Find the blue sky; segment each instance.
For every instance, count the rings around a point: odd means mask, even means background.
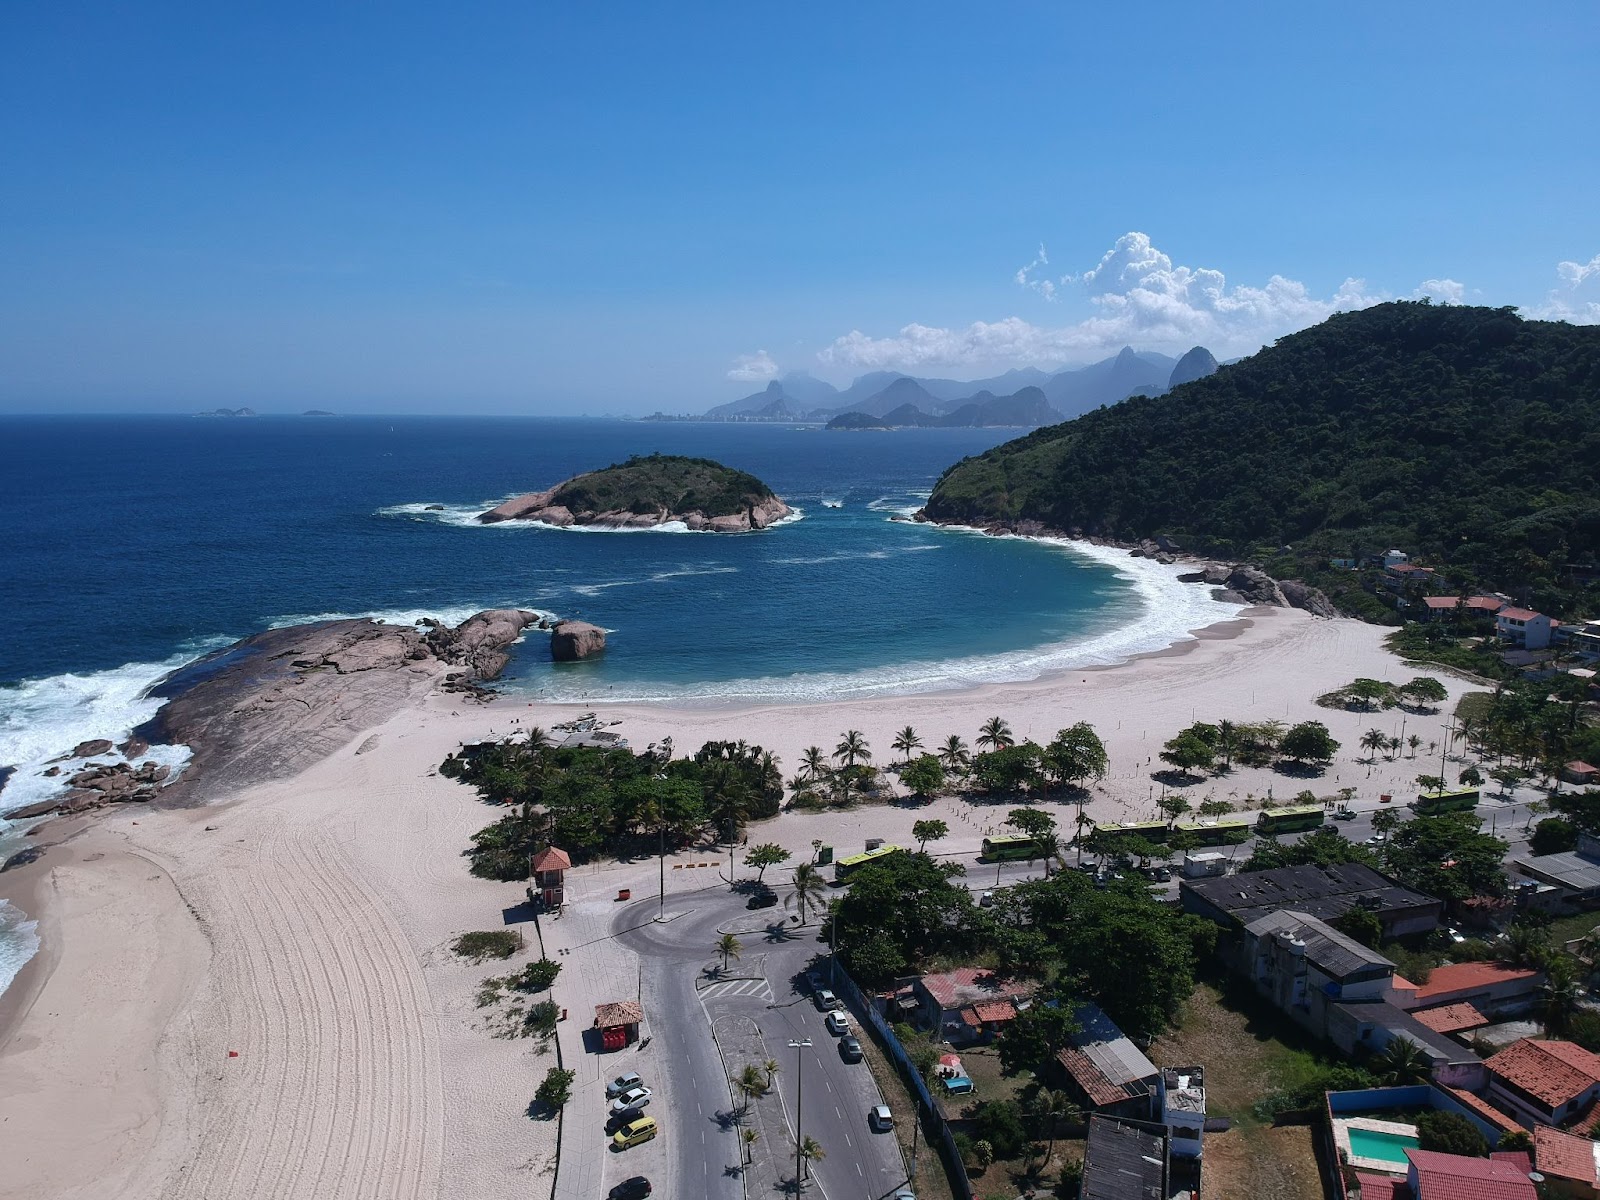
[[[1345,307],[1413,293],[1600,321],[1600,156],[1595,153],[1600,23],[1592,4],[1071,4],[321,5],[83,4],[61,1],[0,9],[0,410],[184,410],[221,404],[350,411],[632,412],[696,410],[757,388],[775,372],[802,369],[839,382],[872,367],[972,378],[1014,365],[1091,361],[1124,345],[1178,352],[1199,341],[1228,357]]]

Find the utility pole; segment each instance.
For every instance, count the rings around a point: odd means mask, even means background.
[[[664,920],[664,883],[665,879],[664,864],[664,825],[658,825],[658,848],[659,886],[658,921]]]
[[[792,1039],[788,1042],[788,1046],[796,1049],[797,1065],[796,1077],[797,1081],[797,1096],[795,1132],[796,1195],[800,1193],[802,1186],[802,1156],[803,1076],[803,1057],[801,1050],[812,1047],[812,1040],[807,1038],[798,1040]]]

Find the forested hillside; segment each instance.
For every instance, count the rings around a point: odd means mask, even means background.
[[[1155,399],[1139,396],[1040,431],[953,466],[939,481],[924,512],[932,520],[986,524],[1037,521],[1060,530],[1130,540],[1166,534],[1191,550],[1267,560],[1289,557],[1308,567],[1332,557],[1359,557],[1393,545],[1452,568],[1456,578],[1501,587],[1557,608],[1573,602],[1600,545],[1600,328],[1521,320],[1513,310],[1396,302],[1338,316]]]

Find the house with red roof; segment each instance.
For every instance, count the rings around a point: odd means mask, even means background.
[[[1542,650],[1548,648],[1551,640],[1552,622],[1550,617],[1530,609],[1508,606],[1499,610],[1496,616],[1496,633],[1501,641],[1526,650]]]
[[[1462,609],[1465,615],[1483,617],[1487,618],[1492,617],[1505,607],[1506,602],[1497,596],[1479,595],[1469,597],[1462,602]]]
[[[1405,1150],[1409,1164],[1407,1182],[1413,1200],[1539,1200],[1535,1185],[1520,1163],[1503,1159],[1483,1158],[1412,1149]]]
[[[911,982],[910,993],[916,1004],[918,1022],[922,1027],[936,1030],[940,1038],[953,1044],[965,1044],[991,1037],[1029,1004],[1036,988],[1035,983],[1005,979],[987,968],[963,967],[951,971],[924,975]]]
[[[1534,1160],[1536,1168],[1547,1180],[1548,1189],[1555,1194],[1580,1200],[1593,1200],[1600,1197],[1600,1144],[1589,1138],[1568,1133],[1549,1126],[1538,1126],[1534,1131]]]
[[[1559,1040],[1540,1041],[1524,1038],[1490,1057],[1486,1063],[1489,1074],[1488,1098],[1531,1128],[1539,1124],[1560,1125],[1585,1112],[1600,1094],[1600,1057],[1576,1044]]]
[[[1471,1002],[1460,1002],[1417,1011],[1413,1014],[1416,1020],[1436,1033],[1460,1035],[1467,1031],[1490,1024],[1489,1018]]]
[[[1562,781],[1582,786],[1592,786],[1600,781],[1600,768],[1580,760],[1574,760],[1565,764],[1561,772]]]
[[[1461,597],[1457,595],[1430,595],[1422,598],[1423,608],[1422,618],[1429,621],[1445,620],[1455,616],[1461,607]]]
[[[1425,983],[1415,985],[1415,990],[1395,988],[1390,996],[1397,1006],[1412,1010],[1437,1008],[1448,1005],[1469,1004],[1491,1017],[1527,1006],[1536,996],[1544,977],[1537,970],[1489,962],[1468,962],[1434,967]]]
[[[1153,1098],[1161,1084],[1161,1075],[1141,1050],[1093,1003],[1085,1002],[1074,1011],[1080,1029],[1071,1035],[1071,1044],[1058,1052],[1056,1058],[1069,1083],[1069,1090],[1082,1100],[1086,1109],[1110,1115],[1149,1119]]]

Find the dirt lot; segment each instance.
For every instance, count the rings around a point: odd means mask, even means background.
[[[1182,1027],[1159,1039],[1150,1049],[1150,1058],[1158,1065],[1203,1065],[1205,1072],[1208,1115],[1228,1117],[1234,1126],[1229,1132],[1205,1135],[1204,1192],[1209,1196],[1315,1197],[1322,1193],[1309,1126],[1264,1126],[1250,1113],[1253,1104],[1267,1093],[1302,1082],[1316,1069],[1316,1058],[1307,1049],[1287,1044],[1272,1025],[1228,1006],[1214,986],[1202,982],[1190,1000]]]

